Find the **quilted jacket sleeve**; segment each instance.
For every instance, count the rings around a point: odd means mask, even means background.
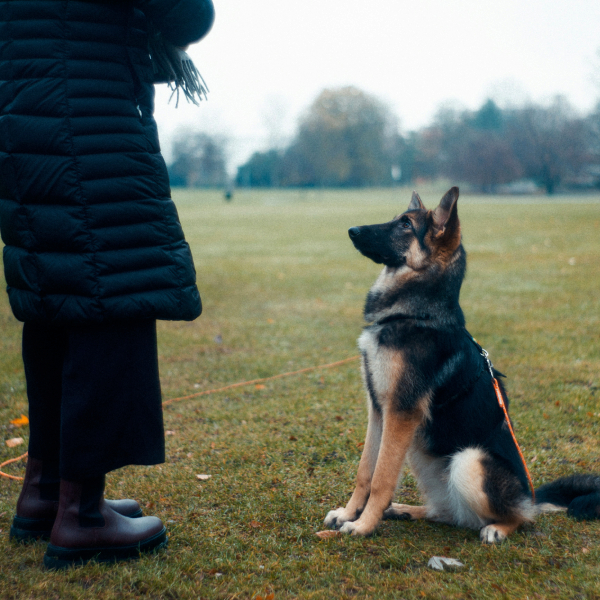
[[[138,0],[137,5],[161,32],[166,39],[176,46],[184,46],[198,41],[208,33],[214,21],[214,9],[212,0]]]

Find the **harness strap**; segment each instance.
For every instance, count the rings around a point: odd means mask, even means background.
[[[492,379],[492,383],[494,388],[499,406],[502,408],[505,416],[505,420],[521,460],[529,483],[533,501],[535,504],[535,491],[532,479],[522,452],[513,429],[509,416],[506,404],[502,395],[502,393],[487,351],[465,330],[469,337],[477,347],[481,355],[484,359],[486,363]]]

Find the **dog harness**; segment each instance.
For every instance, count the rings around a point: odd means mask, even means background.
[[[484,360],[492,379],[492,383],[495,391],[499,406],[502,408],[505,416],[505,420],[521,460],[530,486],[533,502],[535,502],[535,492],[533,482],[524,457],[518,442],[511,423],[508,412],[507,407],[501,392],[488,352],[481,346],[469,332],[465,329],[466,334],[476,346],[480,354]]]

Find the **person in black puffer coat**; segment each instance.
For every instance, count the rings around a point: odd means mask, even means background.
[[[142,517],[139,505],[133,500],[104,500],[104,475],[128,464],[150,465],[164,462],[164,438],[156,340],[156,320],[193,320],[202,313],[193,262],[171,197],[167,171],[160,151],[153,113],[154,94],[152,61],[148,51],[148,30],[158,31],[166,43],[180,48],[201,39],[211,27],[215,14],[210,0],[0,0],[0,223],[8,297],[15,317],[23,322],[23,355],[29,404],[30,436],[27,470],[10,536],[21,541],[51,537],[44,561],[51,569],[96,558],[113,561],[165,545],[167,533],[157,517]]]

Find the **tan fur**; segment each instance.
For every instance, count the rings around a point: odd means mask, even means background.
[[[393,503],[393,501],[389,508],[384,513],[384,518],[388,519],[393,518],[409,518],[412,520],[424,519],[428,517],[428,506],[415,506]]]
[[[417,239],[414,239],[411,244],[407,254],[406,255],[406,265],[416,272],[424,269],[428,266],[430,258],[428,254],[421,247]]]
[[[329,526],[341,527],[341,531],[361,535],[368,535],[373,532],[383,517],[385,509],[389,507],[399,479],[406,455],[412,443],[415,432],[424,419],[429,399],[425,399],[418,405],[422,407],[410,414],[397,412],[392,404],[400,378],[405,370],[401,353],[377,346],[371,331],[365,331],[359,340],[359,345],[366,356],[372,371],[373,383],[382,412],[378,413],[373,407],[369,398],[369,420],[366,440],[357,475],[355,489],[347,506],[330,512],[324,522]],[[379,431],[380,441],[376,458],[374,453]]]
[[[420,423],[420,419],[391,411],[387,414],[384,413],[383,423],[382,442],[371,484],[371,493],[365,508],[358,520],[353,522],[348,521],[342,526],[341,531],[358,535],[370,535],[376,528],[390,504],[397,485],[407,451],[411,443],[415,431]]]
[[[336,521],[340,523],[355,520],[362,512],[368,501],[371,491],[371,483],[376,465],[380,447],[382,431],[382,421],[381,417],[372,407],[369,402],[369,418],[366,438],[356,478],[356,486],[351,498],[346,507],[331,511],[330,516],[334,512]]]

